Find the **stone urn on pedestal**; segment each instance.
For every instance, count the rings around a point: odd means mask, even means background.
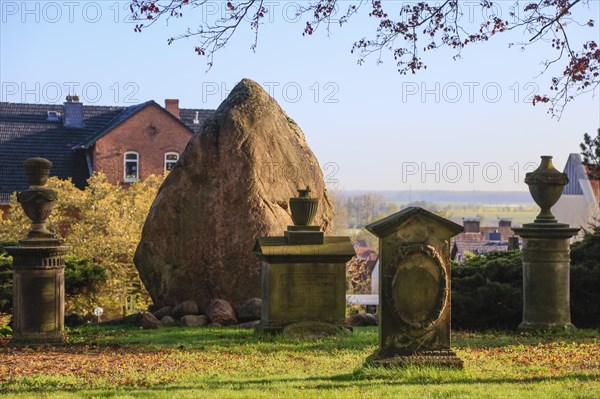
[[[355,252],[349,237],[324,236],[319,226],[310,226],[318,206],[318,199],[309,197],[310,189],[298,190],[300,196],[289,199],[294,226],[289,226],[282,236],[258,237],[253,252],[262,262],[262,296],[261,323],[256,329],[261,332],[278,333],[292,325],[321,330],[332,328],[337,331],[344,326],[345,314],[346,262],[354,256]]]
[[[535,202],[541,209],[534,222],[538,226],[549,224],[548,226],[553,228],[567,226],[559,224],[553,214],[551,213],[551,209],[561,197],[564,187],[569,181],[566,173],[562,173],[555,169],[552,162],[552,156],[541,156],[541,163],[535,171],[526,174],[525,183],[528,185],[530,193]]]
[[[570,266],[570,238],[578,232],[580,228],[572,228],[567,224],[559,223],[551,212],[551,209],[561,197],[564,187],[568,182],[568,175],[555,169],[552,163],[552,156],[542,156],[540,166],[534,171],[526,174],[525,181],[534,200],[541,210],[534,222],[525,224],[520,228],[513,228],[514,232],[523,238],[522,258],[523,270],[523,319],[518,329],[522,331],[528,331],[555,328],[572,328],[570,310],[570,286],[569,282]]]
[[[57,196],[56,192],[45,187],[52,164],[49,160],[42,158],[31,158],[24,161],[24,167],[30,189],[17,193],[17,199],[25,213],[32,222],[27,236],[19,241],[19,245],[5,248],[13,258],[13,336],[10,344],[54,343],[62,341],[64,328],[64,256],[70,248],[66,246],[46,228],[46,221],[50,214]]]
[[[36,244],[47,241],[54,244],[61,244],[46,227],[46,221],[52,210],[58,194],[53,190],[45,188],[52,163],[44,158],[30,158],[23,163],[28,183],[30,187],[28,190],[17,193],[17,199],[27,217],[32,221],[31,227],[25,240],[21,240],[21,244],[30,246]]]

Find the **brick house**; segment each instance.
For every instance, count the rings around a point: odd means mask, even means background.
[[[463,218],[463,223],[464,231],[460,233],[451,239],[451,259],[460,262],[464,261],[466,252],[477,254],[484,254],[494,251],[507,251],[509,248],[509,238],[514,237],[514,233],[512,230],[512,220],[508,218],[499,218],[497,226],[480,226],[481,219],[477,217],[475,218]]]
[[[50,175],[62,178],[71,178],[77,187],[84,188],[87,180],[96,170],[104,172],[111,183],[129,184],[153,174],[164,174],[173,167],[192,135],[200,131],[205,121],[214,111],[201,109],[179,109],[179,100],[165,100],[165,108],[153,101],[126,107],[94,106],[83,105],[76,96],[69,96],[63,105],[11,103],[0,102],[0,210],[6,207],[12,192],[26,190],[27,186],[21,163],[29,157],[38,156],[46,158],[54,163]]]

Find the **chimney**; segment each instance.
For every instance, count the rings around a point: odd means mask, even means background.
[[[478,218],[463,218],[463,226],[465,230],[465,233],[479,233],[480,231],[480,219]]]
[[[177,118],[180,119],[179,105],[179,99],[165,99],[165,107],[167,111]]]
[[[66,97],[66,101],[63,105],[64,112],[63,117],[63,123],[64,127],[69,128],[84,128],[84,115],[83,104],[79,100],[79,96],[75,95],[69,95]]]
[[[498,223],[498,227],[506,227],[511,228],[512,224],[512,219],[508,218],[500,218]]]

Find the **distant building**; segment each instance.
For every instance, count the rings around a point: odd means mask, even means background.
[[[596,180],[590,179],[585,167],[582,162],[581,154],[574,153],[570,154],[563,172],[568,174],[569,182],[564,188],[562,196],[552,209],[552,212],[559,222],[568,224],[574,227],[581,227],[588,230],[591,226],[598,225],[600,216],[600,180]],[[581,238],[584,232],[582,230],[577,237]]]
[[[366,240],[360,239],[359,240],[355,240],[353,245],[356,253],[356,258],[360,260],[365,261],[365,267],[366,271],[371,277],[371,286],[372,290],[371,293],[373,294],[379,292],[372,289],[378,289],[378,276],[379,256],[377,252],[374,248],[368,246]]]
[[[489,252],[498,251],[508,251],[508,242],[489,240],[491,241],[454,241],[451,250],[451,259],[462,263],[465,259],[467,254],[483,255]]]
[[[507,241],[509,237],[515,236],[512,230],[512,219],[508,218],[499,218],[497,226],[481,226],[480,218],[463,218],[463,226],[465,230],[454,237],[453,241],[482,241],[486,240],[499,241]]]
[[[509,239],[515,235],[512,229],[512,220],[508,218],[499,218],[497,226],[490,226],[480,227],[480,218],[464,218],[463,221],[464,232],[460,233],[451,240],[451,259],[460,262],[464,261],[466,254],[469,253],[482,255],[494,251],[507,251],[509,247]]]
[[[54,163],[50,174],[63,179],[70,178],[77,187],[84,188],[87,180],[94,172],[103,171],[111,183],[127,185],[153,174],[164,174],[173,167],[193,134],[200,131],[205,121],[214,111],[198,109],[179,109],[179,100],[166,100],[164,108],[152,100],[128,107],[90,106],[82,104],[77,96],[69,96],[63,105],[50,104],[0,103],[0,211],[7,206],[10,196],[13,192],[28,189],[22,165],[25,159],[37,156],[46,158]]]

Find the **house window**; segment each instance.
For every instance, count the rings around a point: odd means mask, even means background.
[[[138,153],[134,152],[126,152],[124,156],[124,182],[135,182],[139,180],[139,157]]]
[[[166,153],[165,154],[164,163],[164,167],[165,173],[169,172],[174,167],[177,162],[179,158],[179,154],[175,152],[168,152]]]

